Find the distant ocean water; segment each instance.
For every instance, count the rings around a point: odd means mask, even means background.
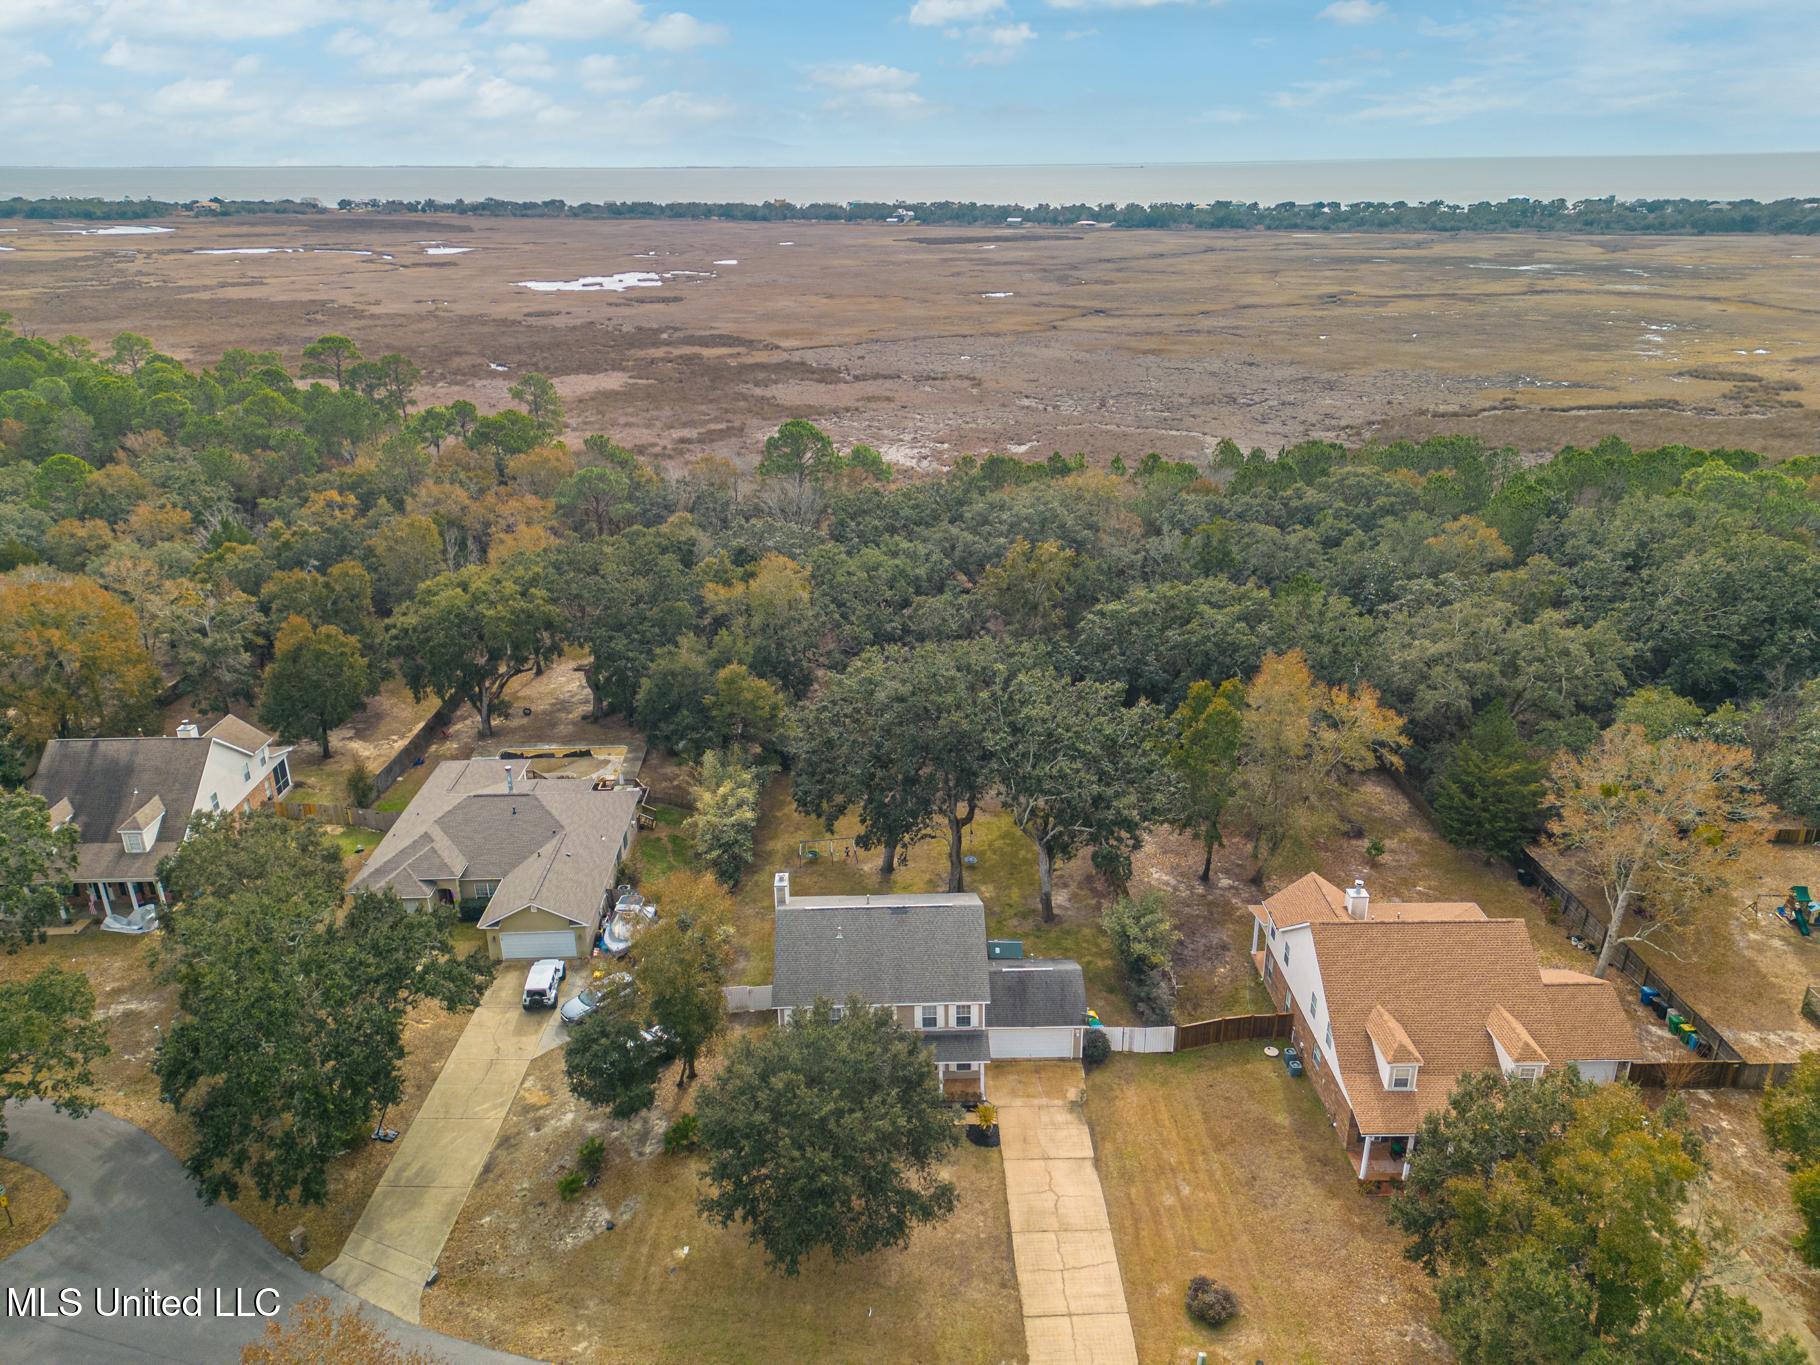
[[[1820,152],[1721,155],[1538,157],[1082,165],[577,168],[422,166],[129,167],[113,168],[0,167],[0,195],[255,199],[318,198],[480,199],[602,201],[809,202],[951,200],[1026,204],[1133,202],[1435,200],[1462,203],[1512,198],[1638,198],[1773,199],[1820,194]]]

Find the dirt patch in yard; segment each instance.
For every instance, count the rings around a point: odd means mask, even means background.
[[[1728,1090],[1683,1092],[1695,1130],[1704,1138],[1711,1174],[1701,1197],[1707,1208],[1723,1215],[1735,1239],[1735,1256],[1722,1280],[1726,1287],[1747,1296],[1762,1312],[1769,1331],[1793,1333],[1811,1359],[1820,1359],[1820,1272],[1805,1265],[1794,1248],[1802,1227],[1791,1200],[1789,1173],[1778,1156],[1769,1150],[1760,1122],[1760,1098],[1756,1093]]]
[[[0,1214],[0,1261],[34,1242],[56,1224],[69,1203],[65,1192],[47,1177],[34,1169],[11,1160],[0,1158],[0,1184],[9,1203],[4,1214]]]
[[[960,1194],[959,1211],[948,1221],[917,1231],[908,1250],[884,1252],[841,1268],[813,1258],[795,1280],[772,1272],[741,1230],[716,1228],[699,1217],[695,1158],[662,1154],[662,1134],[673,1115],[690,1106],[694,1092],[661,1084],[657,1109],[626,1124],[614,1122],[569,1094],[558,1050],[534,1062],[440,1261],[441,1278],[423,1297],[424,1325],[537,1358],[564,1361],[907,1361],[1002,1362],[1022,1359],[1024,1344],[999,1153],[962,1144],[949,1168]],[[599,1186],[565,1205],[554,1188],[582,1141],[595,1133],[608,1139],[608,1160]]]
[[[1310,1083],[1288,1078],[1280,1062],[1263,1056],[1261,1046],[1248,1042],[1159,1057],[1118,1056],[1088,1075],[1086,1105],[1140,1360],[1191,1363],[1203,1349],[1213,1361],[1424,1361],[1450,1358],[1432,1327],[1435,1299],[1426,1277],[1401,1256],[1401,1241],[1386,1222],[1384,1202],[1362,1191]],[[1240,1303],[1240,1316],[1222,1329],[1209,1329],[1188,1318],[1183,1303],[1188,1279],[1203,1273],[1234,1288]]]

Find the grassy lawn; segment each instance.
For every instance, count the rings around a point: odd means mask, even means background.
[[[388,812],[402,812],[422,786],[436,763],[433,759],[407,769],[376,802],[375,809]]]
[[[356,761],[364,763],[369,773],[377,773],[436,709],[438,701],[432,694],[416,701],[401,680],[391,679],[348,724],[331,732],[331,759],[321,760],[319,746],[309,740],[295,746],[289,758],[293,781],[292,798],[303,801],[340,802],[347,801],[346,778]]]
[[[1156,1057],[1121,1055],[1089,1074],[1086,1104],[1140,1359],[1146,1362],[1192,1362],[1200,1349],[1214,1361],[1438,1360],[1449,1354],[1428,1326],[1435,1309],[1433,1293],[1419,1270],[1403,1260],[1382,1201],[1362,1193],[1310,1083],[1289,1079],[1279,1062],[1262,1056],[1262,1044],[1245,1043]],[[1240,1301],[1240,1317],[1218,1331],[1201,1327],[1182,1307],[1187,1280],[1204,1273],[1233,1287]]]
[[[181,1159],[193,1139],[189,1124],[161,1100],[151,1066],[159,1033],[175,1015],[175,991],[155,978],[152,961],[162,935],[132,936],[92,930],[76,936],[59,936],[0,959],[0,980],[21,979],[52,963],[86,973],[97,995],[96,1015],[107,1022],[111,1053],[95,1065],[96,1095],[100,1107],[144,1129]],[[336,1256],[396,1148],[386,1144],[363,1142],[336,1161],[330,1172],[328,1200],[321,1207],[273,1206],[248,1191],[228,1204],[279,1248],[288,1251],[290,1229],[302,1225],[310,1241],[305,1267],[318,1270]],[[413,1009],[405,1021],[404,1101],[391,1108],[387,1123],[405,1129],[415,1115],[467,1021],[467,1014],[450,1014],[433,1003]]]
[[[327,834],[328,839],[337,847],[345,859],[362,857],[378,845],[384,837],[382,832],[356,827],[346,827]]]
[[[424,1325],[540,1359],[652,1362],[892,1361],[999,1362],[1022,1359],[1024,1343],[999,1153],[961,1144],[947,1172],[959,1192],[959,1209],[949,1220],[916,1231],[907,1250],[886,1251],[843,1267],[817,1256],[793,1280],[771,1271],[740,1229],[710,1226],[694,1210],[699,1191],[694,1158],[662,1155],[659,1136],[667,1120],[647,1115],[623,1125],[572,1099],[563,1076],[560,1052],[535,1061],[440,1261],[441,1280],[424,1295]],[[557,1199],[553,1183],[587,1135],[607,1136],[609,1157],[600,1185],[567,1205]],[[693,1098],[667,1082],[659,1087],[659,1110],[674,1114]]]
[[[10,1224],[4,1216],[0,1216],[0,1261],[35,1241],[56,1223],[67,1206],[67,1196],[55,1183],[32,1168],[0,1157],[0,1182],[9,1201]]]
[[[644,810],[656,819],[657,829],[640,831],[635,840],[632,861],[642,886],[675,871],[692,869],[694,862],[691,840],[682,827],[689,813],[679,806],[651,803]]]
[[[980,813],[969,830],[964,854],[976,860],[965,871],[966,887],[982,896],[990,937],[1022,939],[1028,957],[1073,957],[1082,964],[1089,1002],[1109,1024],[1135,1023],[1125,996],[1122,975],[1098,919],[1106,895],[1081,858],[1057,875],[1057,920],[1045,926],[1040,917],[1035,856],[1032,847],[1003,812],[990,808]],[[735,893],[740,962],[735,975],[740,983],[759,984],[771,981],[773,954],[773,875],[788,870],[794,894],[815,895],[940,891],[947,887],[948,856],[945,838],[929,838],[910,847],[908,861],[888,881],[879,874],[880,851],[856,850],[851,861],[840,850],[805,861],[798,843],[829,837],[820,822],[799,813],[792,804],[788,777],[778,777],[763,792],[753,860]],[[836,824],[835,838],[851,838],[859,829],[851,814]]]

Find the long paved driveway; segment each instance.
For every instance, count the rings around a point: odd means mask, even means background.
[[[1030,1365],[1137,1365],[1138,1360],[1103,1193],[1094,1163],[1090,1131],[1078,1104],[1084,1079],[1079,1062],[994,1062],[988,1069],[989,1097],[998,1107],[1014,1251]]]
[[[112,1365],[153,1361],[211,1363],[238,1361],[240,1348],[263,1332],[261,1318],[213,1317],[217,1289],[231,1311],[237,1296],[251,1306],[262,1289],[274,1289],[285,1310],[316,1294],[344,1306],[358,1301],[281,1254],[254,1228],[225,1206],[204,1206],[172,1154],[142,1130],[102,1111],[77,1121],[57,1114],[47,1105],[34,1102],[7,1106],[8,1157],[38,1169],[66,1190],[70,1204],[59,1222],[35,1242],[0,1262],[0,1311],[4,1311],[7,1292],[42,1288],[53,1305],[64,1287],[79,1289],[84,1310],[80,1316],[55,1318],[7,1313],[0,1321],[0,1360]],[[162,1294],[202,1293],[207,1315],[200,1317],[102,1317],[96,1313],[94,1291],[136,1293],[148,1287]],[[453,1362],[509,1362],[517,1359],[367,1310],[370,1317],[399,1341]]]
[[[418,1323],[424,1286],[494,1144],[530,1061],[541,1051],[543,1036],[555,1026],[552,1012],[523,1010],[521,1000],[527,964],[510,964],[499,975],[476,1010],[399,1146],[341,1253],[324,1271],[331,1280],[407,1322]]]

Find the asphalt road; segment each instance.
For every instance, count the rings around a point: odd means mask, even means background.
[[[7,1106],[7,1156],[42,1171],[66,1191],[70,1203],[61,1220],[39,1240],[0,1263],[0,1359],[52,1362],[181,1362],[202,1365],[237,1361],[241,1347],[263,1331],[264,1318],[232,1316],[238,1301],[255,1312],[261,1289],[268,1309],[278,1300],[285,1309],[311,1295],[327,1295],[334,1303],[360,1306],[395,1338],[452,1362],[506,1362],[520,1359],[407,1324],[358,1300],[319,1275],[301,1270],[233,1211],[202,1205],[176,1159],[145,1132],[101,1111],[75,1121],[38,1102]],[[202,1316],[109,1317],[97,1310],[111,1307],[114,1293],[138,1294],[148,1287],[160,1294],[201,1294]],[[45,1311],[55,1310],[60,1290],[80,1290],[81,1315],[51,1318],[18,1311],[20,1295],[34,1286],[45,1290]],[[229,1316],[216,1316],[217,1291]]]

